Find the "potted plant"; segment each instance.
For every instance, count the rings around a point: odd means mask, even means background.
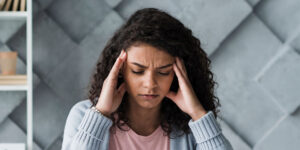
[[[6,52],[0,52],[0,70],[2,75],[15,75],[16,73],[17,54],[17,52],[11,51],[12,52],[8,51],[4,51]]]

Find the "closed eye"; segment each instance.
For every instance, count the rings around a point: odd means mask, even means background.
[[[137,72],[132,70],[133,73],[136,74],[141,74],[145,71],[141,71]],[[159,74],[166,76],[170,74],[169,72],[167,73],[165,73],[159,72]]]

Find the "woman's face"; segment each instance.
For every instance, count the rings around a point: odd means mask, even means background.
[[[123,69],[123,75],[127,92],[129,96],[129,102],[135,106],[141,107],[147,109],[159,107],[164,97],[168,93],[174,77],[174,72],[172,66],[175,61],[174,57],[167,53],[154,47],[147,44],[139,44],[131,47],[127,49],[127,58],[124,64]],[[144,96],[145,94],[156,95],[155,97],[150,97]]]

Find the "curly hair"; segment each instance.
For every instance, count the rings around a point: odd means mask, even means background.
[[[216,118],[219,111],[216,109],[220,106],[219,99],[214,94],[214,87],[216,83],[213,79],[213,74],[210,70],[210,61],[205,51],[201,47],[200,41],[196,37],[192,35],[192,31],[183,25],[180,21],[163,11],[155,8],[145,8],[136,11],[114,34],[111,39],[107,42],[97,63],[96,68],[91,80],[88,98],[92,102],[92,106],[96,106],[102,87],[103,83],[122,49],[126,50],[132,45],[140,43],[145,43],[164,51],[175,57],[183,58],[189,79],[196,94],[196,95],[206,111],[211,110]],[[174,125],[180,131],[182,131],[187,134],[191,132],[188,123],[191,117],[185,113],[171,100],[166,97],[163,98],[161,109],[161,120],[160,124],[162,128],[169,137],[172,130],[170,125]],[[124,131],[122,127],[124,124],[128,124],[130,121],[126,115],[128,104],[128,94],[126,92],[118,109],[109,116],[113,121],[113,125]],[[175,75],[170,90],[173,91],[177,91],[179,86],[178,85],[177,77]],[[117,87],[124,81],[120,76]],[[113,118],[115,114],[119,115],[117,119]]]

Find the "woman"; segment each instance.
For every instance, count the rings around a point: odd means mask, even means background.
[[[175,150],[197,149],[226,150],[231,150],[232,146],[222,133],[221,129],[216,121],[217,113],[217,107],[220,106],[218,98],[214,96],[214,86],[213,75],[209,68],[210,62],[205,52],[201,49],[199,40],[193,36],[191,30],[187,28],[179,21],[163,11],[152,8],[147,8],[136,11],[107,43],[97,64],[96,71],[93,77],[89,94],[89,100],[82,101],[73,106],[68,116],[65,127],[62,148],[64,150],[104,150],[108,149],[115,150],[125,149],[132,150],[144,149]]]

